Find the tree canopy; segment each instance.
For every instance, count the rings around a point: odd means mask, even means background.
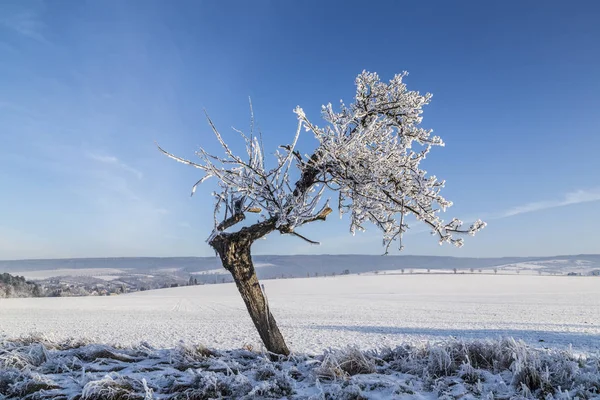
[[[176,156],[160,148],[166,155],[178,161],[202,170],[204,174],[192,188],[192,195],[201,183],[210,178],[217,178],[220,190],[215,193],[215,223],[209,242],[229,228],[244,220],[247,212],[260,213],[261,221],[254,225],[252,240],[276,230],[282,233],[295,235],[312,243],[317,243],[297,233],[296,228],[310,222],[324,219],[332,211],[330,198],[325,199],[326,194],[333,192],[339,212],[350,216],[350,231],[364,230],[367,222],[373,223],[382,233],[386,253],[391,244],[396,240],[402,250],[402,236],[409,227],[404,217],[410,215],[429,226],[441,244],[448,242],[460,247],[464,240],[456,234],[474,234],[487,225],[479,219],[466,228],[461,220],[454,218],[447,223],[438,215],[453,204],[440,194],[445,182],[421,169],[420,164],[427,156],[433,146],[444,146],[442,139],[432,135],[432,131],[421,127],[423,107],[430,102],[432,95],[408,90],[404,81],[407,73],[398,74],[388,82],[382,82],[377,74],[364,71],[357,76],[355,101],[347,107],[343,102],[337,112],[331,104],[322,107],[322,115],[326,124],[321,128],[309,120],[301,107],[295,107],[298,123],[292,143],[280,146],[275,153],[276,165],[271,168],[266,167],[264,147],[260,135],[255,134],[253,113],[249,135],[239,132],[246,144],[246,155],[242,157],[233,153],[208,115],[208,122],[224,151],[222,156],[213,155],[201,148],[196,153],[201,161],[194,162]],[[296,148],[302,131],[310,132],[318,141],[318,145],[312,154],[302,155]],[[293,184],[291,167],[298,169],[300,178]]]

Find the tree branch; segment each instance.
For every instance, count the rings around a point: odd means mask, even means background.
[[[311,244],[318,245],[320,245],[320,242],[315,241],[311,240],[300,234],[294,231],[290,231],[292,232],[287,233],[293,235],[302,239],[306,241]]]
[[[248,227],[242,228],[237,234],[243,235],[247,237],[252,242],[263,237],[268,234],[275,230],[275,227],[277,219],[274,217],[269,218],[269,219],[259,222]]]
[[[244,220],[246,218],[245,217],[244,213],[235,213],[230,217],[221,222],[216,228],[219,231],[223,231],[236,224]]]
[[[201,160],[198,164],[172,155],[159,147],[160,151],[172,159],[203,170],[206,174],[192,187],[192,194],[205,179],[213,177],[219,181],[220,193],[215,193],[215,227],[208,240],[210,244],[239,240],[246,245],[276,230],[283,234],[292,234],[312,244],[318,244],[294,231],[303,224],[326,219],[331,210],[328,200],[323,206],[322,197],[325,190],[340,191],[338,204],[341,213],[351,212],[350,231],[363,230],[366,222],[372,222],[383,231],[383,242],[387,253],[390,243],[399,237],[402,248],[402,235],[408,227],[404,222],[404,216],[410,213],[432,228],[440,243],[449,242],[461,247],[463,240],[456,238],[455,233],[474,234],[486,225],[479,219],[467,229],[458,218],[446,223],[437,214],[453,204],[440,194],[445,182],[419,168],[420,162],[425,159],[432,146],[443,146],[441,139],[420,127],[422,107],[430,103],[431,95],[407,90],[402,80],[406,73],[398,74],[388,83],[381,82],[377,74],[364,72],[357,77],[355,102],[349,107],[343,104],[339,113],[329,104],[322,109],[328,127],[320,128],[309,121],[300,106],[293,110],[299,120],[293,143],[280,146],[285,152],[276,151],[277,165],[271,169],[265,169],[263,143],[254,137],[254,116],[251,103],[251,131],[249,137],[239,131],[246,143],[247,161],[234,154],[207,115],[208,123],[225,153],[222,157],[212,155],[201,149],[197,153]],[[312,132],[319,143],[311,155],[303,155],[296,148],[302,128]],[[228,228],[245,220],[247,212],[261,213],[260,220],[238,225],[237,232],[225,232]],[[291,165],[298,168],[297,174],[290,173]]]
[[[192,166],[199,169],[206,170],[206,167],[203,166],[185,159],[178,157],[170,153],[163,149],[155,142],[155,144],[160,151],[168,157],[174,160],[182,163],[188,165]]]

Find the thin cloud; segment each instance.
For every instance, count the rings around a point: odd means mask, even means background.
[[[532,202],[516,206],[508,209],[500,213],[493,214],[489,213],[479,213],[476,218],[460,218],[465,221],[465,226],[469,226],[470,222],[478,218],[485,220],[483,221],[495,220],[543,210],[571,205],[591,202],[600,201],[600,188],[585,190],[579,190],[565,194],[562,199]],[[404,235],[405,237],[417,234],[431,233],[432,229],[425,225],[416,221],[411,221],[409,224],[410,227]],[[442,218],[446,217],[446,214],[441,214]]]
[[[38,13],[32,10],[27,10],[11,15],[5,16],[0,19],[0,25],[28,38],[43,42],[48,42],[43,34],[45,26],[41,20]]]
[[[114,166],[133,174],[139,179],[142,179],[143,173],[140,171],[119,160],[117,157],[108,155],[100,155],[91,153],[87,153],[87,157],[95,161],[106,164]]]
[[[589,202],[600,201],[600,189],[593,190],[580,190],[568,193],[560,200],[553,200],[534,202],[528,203],[511,208],[502,213],[498,218],[503,218],[547,209],[560,207],[575,204],[585,203]]]

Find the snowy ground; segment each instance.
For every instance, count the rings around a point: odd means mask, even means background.
[[[322,278],[271,280],[264,282],[271,307],[292,350],[298,352],[320,353],[330,347],[341,348],[353,343],[363,350],[385,346],[395,347],[398,343],[443,339],[453,336],[463,338],[496,338],[509,335],[538,347],[546,346],[564,348],[570,344],[575,349],[600,349],[600,279],[592,277],[566,277],[514,275],[415,275],[342,276]],[[199,344],[218,349],[234,349],[249,345],[259,348],[259,339],[233,283],[164,289],[111,297],[16,299],[0,299],[0,337],[11,338],[38,332],[54,340],[75,337],[107,344],[136,345],[144,341],[158,348],[174,347],[180,343]]]
[[[219,268],[197,271],[189,272],[191,276],[192,275],[202,275],[223,274],[228,274],[228,273],[223,267],[219,267]],[[253,263],[255,268],[274,267],[275,267],[275,265],[271,263],[264,263],[257,262]]]
[[[283,398],[299,400],[334,399],[350,400],[415,399],[600,399],[600,278],[588,277],[544,276],[528,275],[381,274],[264,281],[270,305],[294,354],[290,358],[273,361],[262,352],[257,335],[234,285],[230,284],[196,286],[157,290],[110,297],[0,299],[0,399],[114,400],[119,399],[249,399]]]
[[[299,354],[272,360],[265,354],[251,350],[214,351],[200,346],[182,346],[172,349],[155,349],[145,344],[131,348],[116,348],[83,342],[47,342],[35,336],[20,340],[0,342],[0,399],[41,400],[204,400],[212,399],[367,400],[400,399],[404,400],[443,399],[447,400],[496,399],[600,399],[600,358],[593,354],[577,355],[571,351],[537,350],[513,339],[478,341],[449,340],[434,344],[405,344],[391,349],[363,352],[352,346],[315,356]]]
[[[588,275],[594,268],[595,263],[584,260],[545,260],[543,261],[536,261],[508,264],[496,267],[500,272],[505,273],[541,274],[546,274],[565,275],[569,273],[584,275]]]
[[[24,277],[29,280],[38,280],[64,276],[74,276],[72,277],[83,276],[93,277],[96,275],[106,275],[121,274],[127,272],[127,270],[111,268],[91,268],[87,269],[56,269],[46,270],[24,271],[11,272],[11,274]]]

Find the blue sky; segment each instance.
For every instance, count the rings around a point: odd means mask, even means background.
[[[487,220],[489,226],[461,249],[442,246],[418,225],[405,238],[406,254],[477,256],[541,255],[600,253],[597,228],[600,224],[600,94],[600,23],[600,3],[595,1],[565,2],[441,2],[345,2],[72,1],[1,1],[0,5],[0,259],[66,257],[213,255],[205,240],[212,227],[211,184],[188,196],[199,172],[167,159],[156,150],[154,141],[180,156],[191,158],[196,147],[218,148],[202,114],[205,107],[226,138],[235,143],[239,137],[228,127],[247,128],[249,95],[268,150],[291,140],[297,123],[292,110],[298,104],[318,123],[321,104],[352,100],[355,76],[364,69],[377,72],[385,80],[406,69],[408,89],[434,93],[432,104],[425,109],[423,124],[445,140],[446,148],[434,148],[425,168],[448,182],[444,194],[456,204],[444,216]],[[381,237],[375,227],[352,237],[348,232],[348,221],[335,219],[301,229],[304,234],[323,243],[315,247],[295,238],[273,234],[254,245],[257,254],[335,253],[382,253]],[[302,137],[302,148],[309,151],[315,139]]]

